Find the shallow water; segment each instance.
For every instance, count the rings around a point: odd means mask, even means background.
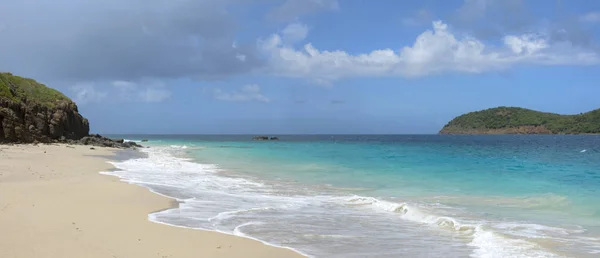
[[[121,171],[109,172],[129,182],[146,186],[154,191],[181,200],[181,207],[149,215],[151,220],[178,226],[206,229],[255,238],[275,245],[289,247],[311,256],[322,257],[536,257],[594,257],[600,254],[600,177],[600,136],[427,136],[281,136],[282,141],[252,142],[250,136],[125,136],[129,139],[150,138],[151,149],[144,149],[148,156],[113,163]]]

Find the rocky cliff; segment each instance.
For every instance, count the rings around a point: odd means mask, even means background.
[[[0,73],[0,142],[7,143],[7,142],[26,143],[38,141],[43,142],[48,142],[64,140],[78,140],[89,134],[89,122],[78,111],[76,104],[61,93],[33,80],[16,76],[9,73]]]
[[[16,102],[4,99],[0,99],[0,142],[14,142],[27,143],[36,141],[43,142],[50,142],[54,140],[67,140],[65,139],[77,140],[89,134],[89,125],[88,120],[84,118],[78,113],[77,106],[73,103],[62,103],[54,108],[50,108],[34,103],[20,102]]]
[[[79,113],[76,103],[58,91],[39,83],[34,80],[13,75],[9,73],[0,73],[0,143],[25,143],[40,142],[44,143],[57,142],[119,148],[143,147],[133,142],[124,142],[124,140],[113,140],[97,134],[89,135],[89,121]]]

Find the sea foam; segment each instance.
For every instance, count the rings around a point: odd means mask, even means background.
[[[416,251],[411,256],[415,257],[430,251],[443,254],[460,246],[473,257],[557,257],[553,253],[545,251],[536,244],[522,239],[517,239],[503,232],[518,231],[527,232],[527,237],[544,236],[539,232],[558,231],[563,229],[525,223],[503,224],[477,219],[461,220],[443,213],[438,215],[436,208],[417,203],[391,201],[367,196],[345,195],[338,193],[318,193],[300,189],[296,194],[282,194],[276,182],[264,182],[258,179],[233,177],[222,174],[219,166],[212,164],[200,164],[184,157],[186,144],[142,149],[149,157],[111,163],[120,170],[102,173],[117,176],[126,182],[144,186],[159,194],[174,198],[181,202],[178,208],[163,211],[149,215],[149,220],[170,225],[216,231],[259,240],[272,245],[287,247],[310,255],[330,257],[337,257],[334,252],[342,246],[351,253],[342,254],[338,257],[359,257],[377,252],[377,248],[398,248],[398,252],[406,254],[405,249],[413,245]],[[370,240],[380,241],[362,247],[357,246]],[[322,243],[324,238],[319,236],[337,236],[325,238],[332,242]],[[450,233],[440,235],[434,231]],[[360,238],[361,234],[369,238]],[[423,241],[426,246],[419,246]],[[383,254],[396,255],[388,252]]]

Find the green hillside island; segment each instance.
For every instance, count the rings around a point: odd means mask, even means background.
[[[25,78],[2,72],[0,75],[0,98],[5,98],[17,102],[34,102],[51,108],[60,103],[72,103],[70,99],[60,92],[35,81],[34,79]]]
[[[497,107],[489,109],[468,113],[455,118],[443,127],[439,134],[596,134],[600,133],[600,108],[586,113],[574,115],[563,115],[543,112],[517,107]]]

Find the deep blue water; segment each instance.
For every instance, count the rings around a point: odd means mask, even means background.
[[[256,238],[272,244],[293,248],[306,254],[321,257],[465,257],[550,257],[555,256],[594,257],[600,250],[600,136],[546,136],[530,135],[460,136],[438,135],[278,135],[281,141],[252,141],[250,135],[127,135],[118,137],[133,140],[149,139],[148,158],[115,163],[122,171],[113,173],[128,181],[147,186],[155,191],[181,199],[183,203],[180,208],[151,215],[151,219],[168,224],[213,230]]]

